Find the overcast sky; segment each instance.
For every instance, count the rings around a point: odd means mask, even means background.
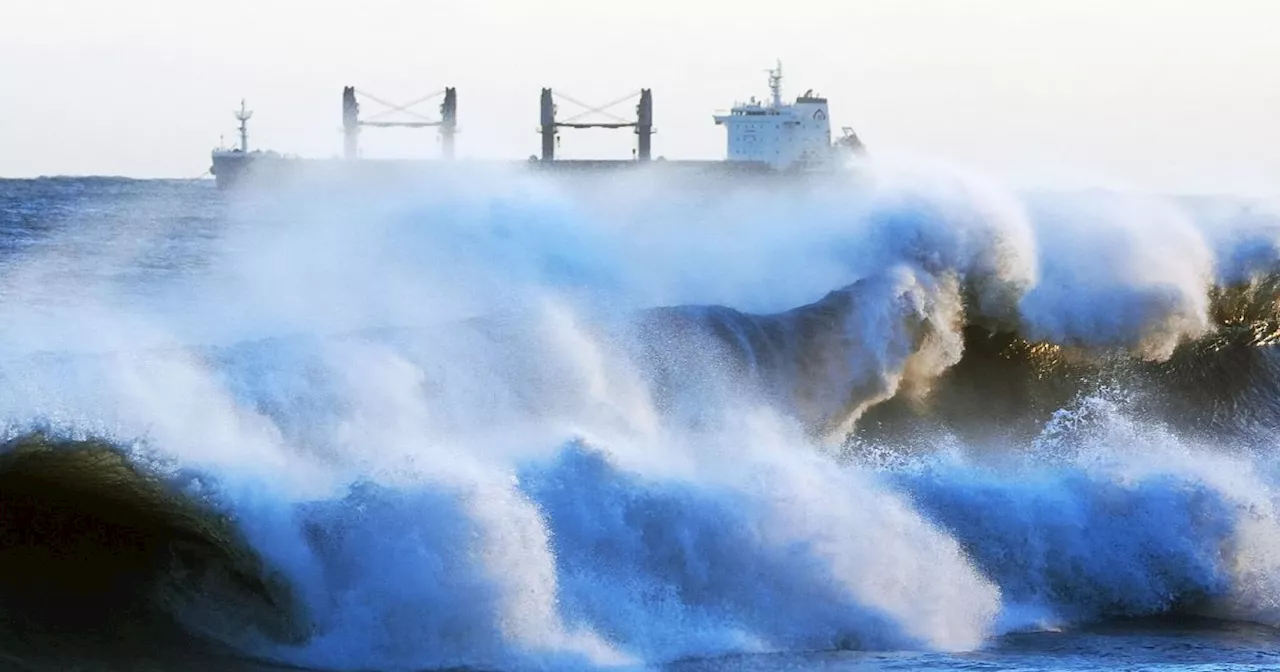
[[[535,152],[539,87],[550,86],[586,102],[603,103],[645,86],[655,90],[656,153],[672,158],[722,157],[725,137],[710,115],[752,95],[767,95],[764,70],[778,57],[784,62],[788,98],[810,88],[830,97],[834,126],[853,126],[873,152],[941,160],[1019,184],[1095,185],[1171,191],[1280,193],[1280,0],[672,0],[346,0],[0,0],[0,177],[65,174],[193,177],[208,168],[210,149],[235,137],[232,110],[243,96],[254,111],[252,145],[317,158],[341,152],[340,92],[347,84],[400,103],[451,85],[459,88],[460,156],[525,158]],[[437,156],[434,131],[370,130],[362,138],[366,156]],[[563,157],[629,157],[635,136],[617,131],[565,131]],[[576,111],[562,102],[562,117]]]

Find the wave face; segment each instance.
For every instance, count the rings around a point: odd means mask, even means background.
[[[59,637],[179,632],[244,655],[327,669],[604,668],[746,652],[865,650],[970,651],[1005,633],[1140,617],[1215,617],[1280,627],[1280,464],[1273,446],[1280,422],[1280,373],[1273,343],[1280,323],[1280,210],[1267,203],[1104,194],[1015,194],[968,176],[869,164],[857,178],[802,186],[700,189],[638,175],[582,185],[510,175],[460,173],[409,189],[315,185],[225,199],[198,185],[151,183],[6,183],[0,286],[0,408],[8,441],[0,451],[0,605],[11,630]]]

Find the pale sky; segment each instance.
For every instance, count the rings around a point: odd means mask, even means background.
[[[450,85],[459,88],[459,156],[521,159],[538,152],[538,93],[544,85],[596,105],[648,86],[655,96],[655,153],[671,158],[720,158],[726,138],[710,115],[752,95],[767,95],[765,69],[782,58],[788,98],[811,88],[830,98],[834,127],[853,126],[873,153],[940,161],[1015,184],[1124,187],[1146,190],[1280,194],[1280,0],[649,0],[347,0],[0,0],[0,175],[105,174],[145,177],[194,177],[209,168],[209,150],[236,137],[232,111],[244,97],[253,111],[251,145],[316,158],[340,153],[340,93],[346,84],[401,103]],[[437,156],[435,131],[369,130],[361,138],[367,157]],[[629,158],[635,136],[620,131],[565,131],[561,156]],[[576,111],[562,102],[562,118]]]

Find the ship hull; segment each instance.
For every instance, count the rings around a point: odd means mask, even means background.
[[[772,182],[785,178],[829,174],[832,170],[778,171],[763,163],[740,161],[635,161],[599,160],[511,161],[332,159],[307,159],[228,152],[214,156],[212,171],[219,190],[271,188],[304,182],[327,181],[380,184],[418,180],[430,177],[455,175],[464,171],[511,172],[580,179],[628,174],[644,173],[666,178],[720,181],[724,180],[763,179]]]

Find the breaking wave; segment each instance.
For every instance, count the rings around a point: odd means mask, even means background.
[[[2,263],[0,406],[9,439],[0,452],[0,609],[20,639],[178,632],[245,654],[327,669],[614,667],[741,652],[849,649],[973,650],[1002,633],[1151,615],[1214,616],[1280,627],[1280,462],[1272,445],[1280,418],[1275,339],[1280,323],[1280,214],[1266,204],[1097,194],[1010,194],[971,178],[868,166],[856,183],[704,191],[635,177],[580,187],[507,175],[458,174],[414,190],[314,188],[220,199],[191,187],[134,186],[95,205],[103,227],[63,226],[8,251]]]

